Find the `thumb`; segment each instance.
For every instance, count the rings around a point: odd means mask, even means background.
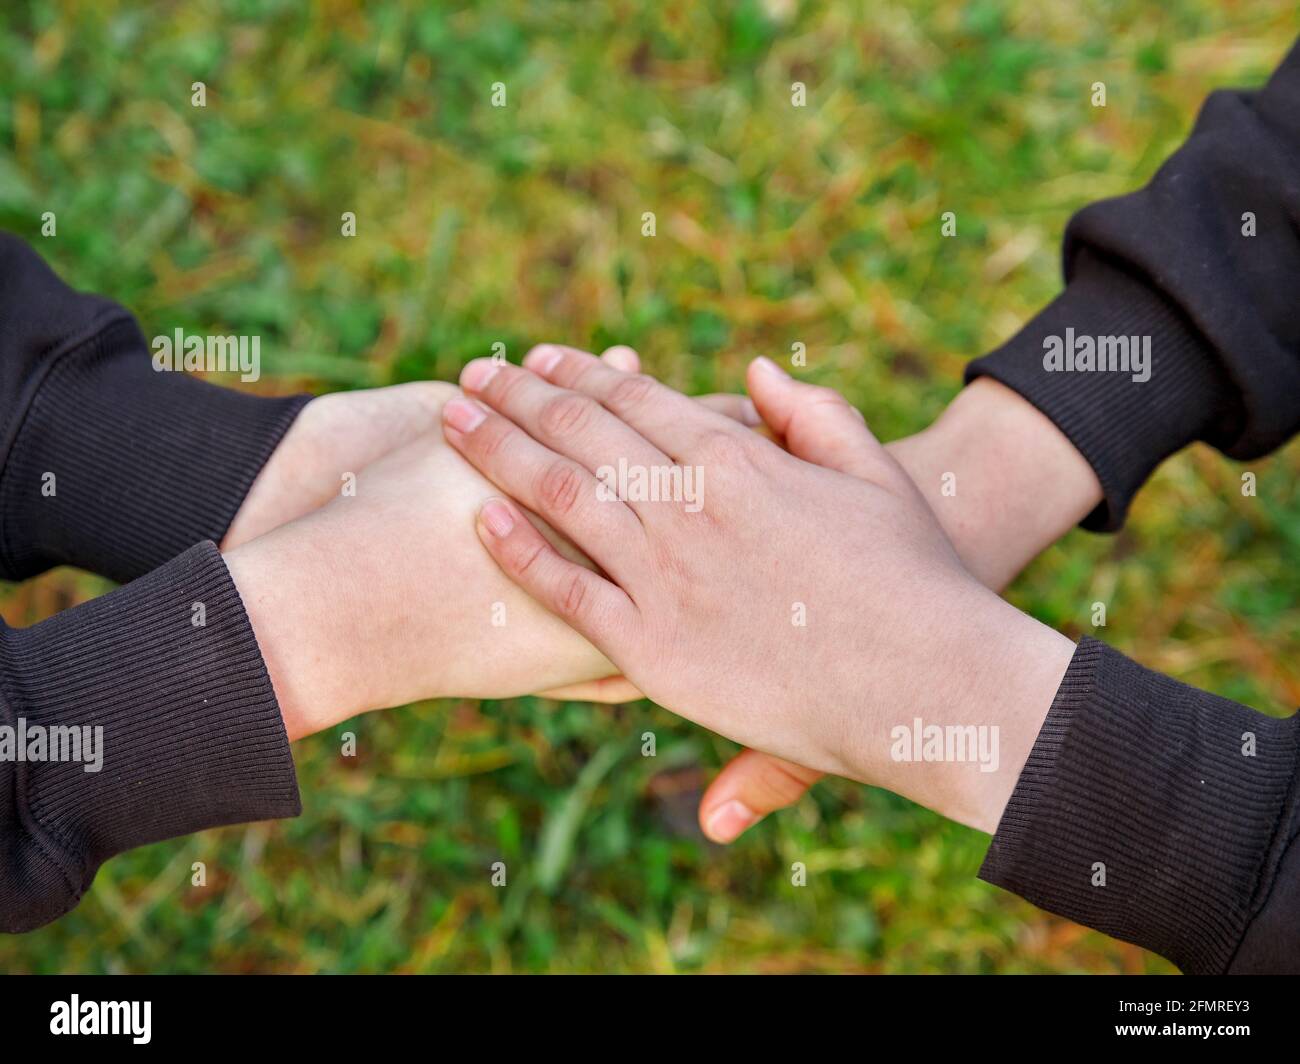
[[[835,390],[794,380],[772,360],[760,356],[751,362],[747,372],[747,388],[756,408],[772,431],[783,439],[788,452],[806,461],[864,479],[873,479],[878,470],[883,449],[867,427],[863,416]]]
[[[746,749],[726,765],[705,792],[700,804],[699,823],[706,836],[718,843],[729,843],[767,814],[794,804],[821,777],[821,773],[759,751]]]

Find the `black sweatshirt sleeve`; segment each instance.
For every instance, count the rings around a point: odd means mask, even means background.
[[[254,479],[307,398],[265,399],[208,384],[180,372],[157,372],[135,320],[115,303],[68,289],[26,243],[0,233],[0,577],[17,580],[58,564],[74,564],[132,584],[27,629],[0,628],[0,930],[18,933],[47,923],[75,906],[104,860],[129,848],[217,825],[297,815],[300,808],[292,758],[275,696],[239,594],[213,541],[222,538]]]
[[[277,701],[240,596],[214,543],[198,544],[155,571],[104,596],[23,630],[0,626],[0,932],[25,932],[55,919],[77,904],[103,860],[133,847],[218,825],[298,815],[300,808],[293,763]],[[78,760],[50,760],[56,748],[63,757],[77,752]]]
[[[1066,231],[1064,253],[1065,291],[1004,346],[968,365],[967,381],[986,374],[1016,390],[1053,420],[1092,465],[1104,490],[1104,501],[1082,523],[1095,531],[1120,528],[1133,495],[1160,461],[1195,440],[1204,440],[1239,460],[1261,456],[1282,444],[1300,428],[1300,160],[1300,46],[1296,44],[1262,91],[1211,94],[1187,142],[1165,163],[1144,190],[1094,204],[1075,214]],[[1133,372],[1046,369],[1044,344],[1053,336],[1066,340],[1068,328],[1074,337],[1150,337],[1150,379],[1135,381]]]
[[[1255,458],[1281,445],[1300,428],[1300,55],[1298,44],[1259,93],[1217,92],[1208,99],[1187,142],[1140,192],[1082,209],[1067,228],[1064,250],[1065,292],[1004,346],[968,366],[967,381],[986,374],[1014,389],[1050,417],[1088,460],[1103,486],[1104,499],[1082,524],[1107,531],[1121,527],[1132,497],[1161,460],[1195,440],[1205,440],[1234,458]],[[1073,659],[999,826],[980,875],[1042,907],[1161,953],[1190,973],[1300,971],[1300,813],[1297,796],[1298,718],[1274,719],[1146,670],[1099,643],[1085,639]],[[1150,343],[1149,377],[1130,360],[1129,369],[1095,369],[1103,337]],[[1047,358],[1053,342],[1084,353],[1090,338],[1095,368],[1061,369]]]
[[[1146,669],[1101,643],[1086,637],[1076,651],[994,836],[979,876],[1048,910],[1162,954],[1188,973],[1300,972],[1300,714],[1278,720]]]
[[[123,581],[142,575],[202,540],[221,540],[254,479],[309,397],[265,398],[213,385],[181,372],[155,371],[146,340],[128,311],[106,299],[73,291],[20,239],[0,233],[0,579],[22,579],[56,565],[71,564]]]

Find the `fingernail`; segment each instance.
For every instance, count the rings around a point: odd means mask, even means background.
[[[551,345],[539,345],[528,352],[523,361],[524,366],[537,374],[545,376],[553,369],[563,355],[563,351],[559,348]]]
[[[475,359],[464,367],[460,376],[460,383],[463,388],[473,391],[481,391],[498,371],[501,365],[492,358]]]
[[[485,418],[485,412],[475,403],[460,397],[449,400],[443,407],[443,418],[453,429],[464,434],[473,431]]]
[[[709,817],[706,824],[706,835],[715,841],[724,843],[731,842],[757,821],[760,817],[741,801],[732,799],[722,804]]]
[[[601,357],[603,361],[625,372],[635,372],[639,365],[639,358],[633,349],[624,345],[615,345],[605,351]]]
[[[495,538],[505,538],[513,530],[515,523],[514,517],[509,507],[503,500],[493,498],[485,502],[480,511],[481,518],[485,526]]]
[[[753,360],[757,366],[765,372],[780,378],[789,379],[789,374],[781,367],[773,361],[765,356],[759,356]]]
[[[743,423],[748,427],[755,427],[762,424],[762,419],[751,399],[745,398],[741,404],[740,411]]]

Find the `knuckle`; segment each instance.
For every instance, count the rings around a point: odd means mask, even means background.
[[[514,557],[514,572],[521,576],[527,574],[543,555],[546,549],[546,542],[531,542],[517,551]]]
[[[546,401],[540,413],[540,422],[543,432],[554,437],[567,437],[581,432],[590,422],[593,415],[595,404],[593,400],[579,394],[562,394]]]
[[[815,405],[826,407],[845,408],[849,405],[843,395],[834,389],[824,386],[818,386],[813,394],[812,399]]]
[[[577,617],[582,613],[587,599],[587,583],[581,571],[567,577],[561,590],[559,603],[563,617]]]
[[[502,419],[488,419],[490,420],[471,436],[477,446],[479,455],[484,459],[490,461],[500,458],[508,446],[515,429]]]
[[[569,387],[588,389],[594,384],[607,372],[608,368],[599,359],[591,358],[575,358],[569,359],[566,368]]]
[[[861,415],[847,400],[843,395],[831,388],[818,386],[809,397],[806,403],[795,411],[795,417],[808,421],[815,421],[824,418],[838,419],[845,412],[852,411]]]
[[[528,374],[511,365],[503,365],[491,378],[482,392],[495,403],[505,406],[512,404],[518,391],[528,383]]]
[[[706,463],[724,468],[752,464],[757,458],[755,441],[743,435],[720,429],[715,429],[705,434],[700,440],[699,450]]]
[[[765,763],[765,770],[761,777],[761,785],[769,801],[774,805],[782,807],[794,801],[804,794],[812,785],[810,781],[801,777],[785,763],[775,758],[769,758]]]
[[[620,378],[610,390],[608,399],[611,410],[621,415],[638,408],[645,404],[653,394],[658,383],[644,374],[633,374]]]
[[[653,551],[654,568],[672,591],[679,604],[684,606],[693,601],[693,592],[696,585],[692,577],[692,572],[685,555],[675,546],[668,544],[659,544]]]
[[[543,473],[538,486],[539,499],[549,512],[561,515],[569,513],[577,502],[580,490],[581,480],[576,467],[568,460],[557,460],[549,465]]]

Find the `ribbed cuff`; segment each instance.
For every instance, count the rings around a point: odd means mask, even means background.
[[[1159,953],[1189,973],[1223,973],[1267,895],[1286,844],[1300,741],[1299,717],[1277,720],[1146,669],[1101,643],[1085,637],[1076,652],[1008,804],[979,875],[1040,907]]]
[[[9,775],[21,824],[6,825],[5,855],[0,865],[0,923],[7,932],[27,930],[57,918],[75,905],[105,859],[134,847],[215,826],[298,815],[301,810],[293,762],[277,702],[241,598],[214,543],[199,544],[156,571],[109,594],[29,628],[0,631],[0,709],[4,724],[14,728],[69,726],[80,729],[84,752],[94,750],[95,735],[101,736],[99,771],[86,772],[87,755],[79,761],[0,761],[0,778]]]
[[[143,336],[134,321],[123,313],[58,357],[45,376],[17,430],[0,482],[0,564],[8,578],[21,579],[60,564],[72,564],[124,582],[150,571],[199,541],[221,540],[262,467],[309,397],[266,398],[210,384],[181,372],[155,371]]]
[[[1236,393],[1205,341],[1183,316],[1147,284],[1081,249],[1074,259],[1070,281],[1064,292],[1002,347],[967,364],[965,382],[987,375],[1021,394],[1059,427],[1095,470],[1104,492],[1103,500],[1081,525],[1095,531],[1112,531],[1122,526],[1133,496],[1161,461],[1224,422],[1223,403]],[[1057,336],[1065,347],[1071,329],[1075,338],[1127,337],[1150,338],[1150,375],[1148,380],[1134,380],[1135,372],[1045,369],[1046,340]],[[1227,420],[1240,419],[1240,412],[1228,413]]]

